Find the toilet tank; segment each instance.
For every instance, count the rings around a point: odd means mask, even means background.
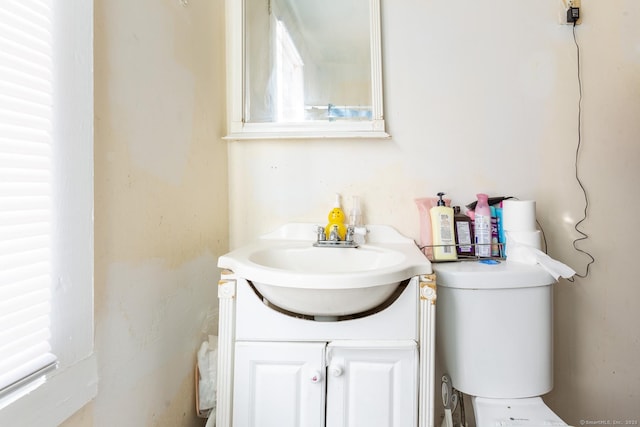
[[[432,266],[436,274],[437,292],[436,350],[446,372],[450,375],[453,387],[469,395],[493,398],[521,398],[538,396],[550,391],[553,386],[552,284],[556,281],[545,270],[538,266],[506,261],[493,265],[470,261],[463,262],[436,263]]]

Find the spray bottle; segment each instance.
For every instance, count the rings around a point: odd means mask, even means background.
[[[488,203],[488,195],[480,193],[482,194],[477,194],[477,203],[475,208],[474,229],[476,248],[476,255],[480,257],[491,257],[491,212]]]

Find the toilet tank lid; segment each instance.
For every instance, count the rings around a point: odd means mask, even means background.
[[[465,261],[461,262],[433,263],[432,267],[436,275],[436,282],[438,286],[463,289],[499,289],[547,286],[557,282],[548,272],[538,265],[530,265],[516,262],[502,261],[497,264],[487,264],[475,261]]]

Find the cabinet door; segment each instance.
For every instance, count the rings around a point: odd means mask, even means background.
[[[417,345],[414,341],[390,342],[333,342],[328,345],[327,354],[328,365],[327,372],[327,427],[409,427],[417,425],[417,392],[418,388],[417,375]]]
[[[233,406],[233,427],[324,427],[325,393],[324,360],[326,343],[284,343],[262,342],[237,342],[235,349],[235,354]]]

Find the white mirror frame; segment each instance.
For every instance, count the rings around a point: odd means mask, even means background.
[[[281,139],[330,138],[390,138],[385,129],[383,108],[380,0],[369,0],[370,6],[371,73],[372,95],[372,120],[364,121],[337,121],[282,123],[247,123],[244,119],[245,92],[244,87],[245,66],[244,59],[244,0],[226,0],[226,18],[227,50],[226,54],[227,68],[227,98],[228,134],[223,138],[229,140]]]

